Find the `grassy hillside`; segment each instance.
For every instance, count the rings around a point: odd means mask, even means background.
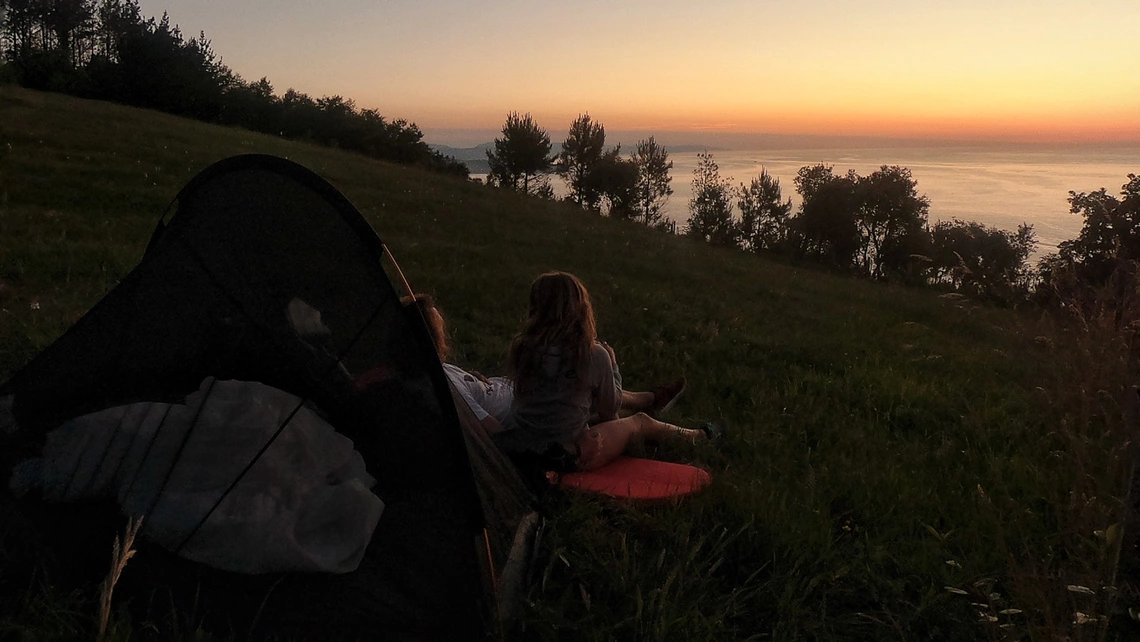
[[[580,275],[595,299],[601,336],[615,347],[629,388],[645,388],[684,373],[691,385],[672,416],[680,424],[715,416],[728,418],[733,429],[718,445],[645,447],[644,455],[694,462],[714,472],[710,490],[678,504],[642,506],[567,495],[552,499],[553,518],[518,633],[524,639],[724,640],[729,639],[1012,639],[1031,634],[1091,635],[1105,626],[1095,619],[1113,607],[1112,579],[1127,470],[1121,456],[1128,371],[1121,351],[1108,339],[926,292],[863,282],[772,262],[481,186],[348,154],[118,106],[0,87],[0,380],[5,379],[82,315],[138,261],[156,221],[182,185],[210,163],[233,154],[259,152],[289,157],[327,178],[361,210],[391,248],[414,288],[435,294],[453,326],[458,363],[492,374],[502,371],[507,342],[518,327],[530,281],[543,270],[560,269]],[[1088,586],[1096,595],[1068,590],[1069,585]],[[1079,610],[1092,624],[1073,624]]]

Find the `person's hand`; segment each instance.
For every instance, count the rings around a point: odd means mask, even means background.
[[[471,371],[471,374],[478,380],[482,383],[490,385],[491,383],[487,377],[477,371]]]

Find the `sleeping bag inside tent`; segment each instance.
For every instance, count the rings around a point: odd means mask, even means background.
[[[108,569],[112,539],[130,516],[143,517],[138,554],[127,565],[114,597],[155,620],[175,608],[191,611],[218,634],[335,639],[481,639],[498,634],[524,574],[539,521],[524,483],[450,388],[419,313],[404,307],[383,266],[384,247],[375,232],[343,195],[314,173],[285,159],[251,154],[221,161],[203,171],[178,194],[170,214],[160,221],[138,266],[70,329],[0,388],[0,473],[4,474],[5,541],[0,568],[24,569],[47,582],[98,582]],[[27,581],[8,571],[0,584],[0,601],[27,589]]]

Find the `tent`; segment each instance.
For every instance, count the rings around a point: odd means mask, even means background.
[[[369,224],[342,194],[314,173],[286,159],[247,154],[221,161],[201,172],[180,193],[154,233],[139,265],[68,331],[0,388],[0,470],[6,481],[19,462],[42,451],[50,431],[75,418],[141,403],[149,404],[152,441],[171,433],[170,421],[152,408],[184,408],[195,393],[204,407],[226,387],[215,382],[250,382],[300,401],[272,430],[255,438],[264,443],[208,506],[197,508],[183,542],[173,552],[144,542],[127,567],[115,596],[158,617],[172,605],[239,636],[456,640],[500,637],[542,526],[534,501],[512,465],[493,444],[447,381],[419,313],[404,307],[383,265],[387,250]],[[303,406],[351,440],[384,508],[356,569],[346,573],[300,572],[237,573],[174,555],[192,543],[233,493],[239,493],[274,442],[287,438]],[[54,505],[36,494],[16,500],[9,493],[3,499],[8,561],[0,560],[0,570],[18,568],[13,550],[42,545],[70,575],[87,565],[93,579],[107,571],[111,538],[125,521],[116,502],[77,501]],[[179,460],[193,450],[204,412],[185,412],[187,429],[177,435],[165,481],[178,476]],[[96,463],[113,473],[123,467],[105,447]],[[168,490],[160,484],[153,495],[159,504]],[[149,442],[133,452],[152,457]],[[128,422],[110,424],[112,436]]]

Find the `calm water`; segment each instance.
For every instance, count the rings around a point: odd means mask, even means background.
[[[1077,237],[1084,221],[1079,215],[1069,214],[1067,199],[1069,190],[1089,192],[1104,187],[1117,196],[1129,173],[1140,173],[1140,146],[1092,149],[1012,150],[969,148],[920,148],[804,150],[711,151],[723,177],[733,179],[732,184],[749,183],[764,168],[780,180],[785,198],[790,197],[799,206],[792,181],[799,168],[821,162],[832,165],[837,175],[851,169],[864,176],[882,165],[899,165],[910,168],[920,193],[930,198],[930,221],[955,219],[973,221],[1012,231],[1022,222],[1033,224],[1039,242],[1038,253],[1053,252],[1059,242]],[[697,152],[671,153],[674,192],[666,207],[666,214],[682,225],[688,217],[692,173],[697,161]],[[554,178],[553,183],[559,188],[561,180]]]

